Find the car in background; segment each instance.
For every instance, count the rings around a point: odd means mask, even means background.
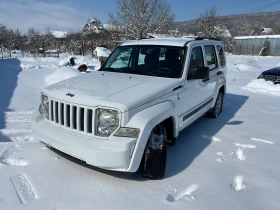
[[[259,79],[265,79],[265,81],[270,81],[274,83],[275,84],[280,84],[280,67],[275,67],[277,68],[273,68],[266,71],[262,72],[258,78]]]

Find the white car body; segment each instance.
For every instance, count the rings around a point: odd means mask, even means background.
[[[194,46],[200,46],[203,50],[205,67],[207,63],[204,47],[206,45],[221,45],[221,42],[209,39],[201,40],[191,39],[153,39],[133,41],[122,44],[122,46],[137,45],[161,45],[186,47],[187,51],[186,57],[183,68],[183,75],[179,78],[167,78],[142,75],[135,75],[113,72],[97,71],[60,82],[44,89],[42,93],[47,96],[52,105],[50,115],[55,115],[52,120],[48,120],[38,111],[34,112],[34,116],[33,129],[36,136],[39,140],[61,151],[84,161],[88,164],[105,169],[110,170],[126,172],[135,172],[139,167],[147,141],[152,130],[156,125],[167,119],[172,119],[171,131],[174,139],[178,136],[179,132],[203,115],[209,110],[214,107],[218,93],[222,88],[225,94],[226,88],[226,65],[222,66],[219,57],[217,57],[218,67],[210,71],[209,81],[202,81],[202,79],[192,80],[188,80],[187,77],[190,60],[190,55]],[[138,138],[124,137],[119,137],[112,135],[105,137],[96,136],[94,132],[95,116],[95,110],[100,107],[116,110],[120,113],[120,122],[119,127],[136,128],[140,130]],[[65,122],[66,108],[61,109],[61,107],[66,107],[67,104],[70,108],[69,115],[71,124],[69,127],[62,125],[61,121]],[[216,54],[219,54],[216,47]]]

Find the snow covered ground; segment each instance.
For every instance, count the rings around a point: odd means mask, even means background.
[[[86,166],[79,162],[60,153],[47,148],[33,137],[31,125],[31,112],[39,107],[40,91],[43,87],[63,79],[79,75],[79,72],[70,67],[62,67],[57,70],[58,63],[64,58],[24,58],[0,60],[0,210],[12,210],[16,209],[25,210],[106,209],[208,209],[212,210],[225,209],[280,209],[280,171],[278,164],[280,157],[280,116],[280,87],[261,80],[255,80],[262,71],[275,67],[280,61],[280,57],[257,57],[228,55],[227,59],[228,63],[228,79],[227,93],[223,113],[218,119],[210,119],[203,117],[182,132],[179,137],[176,146],[168,148],[168,156],[166,172],[166,179],[158,181],[145,180],[139,171],[130,178],[121,174],[113,174]],[[100,64],[96,61],[86,58],[92,69],[97,69]]]

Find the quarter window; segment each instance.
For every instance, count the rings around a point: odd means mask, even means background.
[[[221,45],[217,45],[217,48],[218,52],[221,65],[221,66],[225,66],[226,64],[226,60],[224,51]]]
[[[206,44],[205,49],[207,64],[210,70],[212,70],[218,67],[217,62],[217,60],[216,53],[214,45],[207,45]]]

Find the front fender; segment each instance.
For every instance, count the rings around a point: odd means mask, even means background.
[[[166,119],[170,117],[174,117],[176,126],[176,130],[175,132],[177,137],[178,128],[177,130],[178,120],[178,115],[177,115],[174,103],[171,101],[167,101],[159,104],[157,104],[142,111],[133,116],[126,126],[127,127],[135,128],[139,128],[140,129],[140,133],[133,153],[128,171],[133,172],[137,171],[139,167],[146,145],[147,141],[152,130],[156,125],[160,123]]]

